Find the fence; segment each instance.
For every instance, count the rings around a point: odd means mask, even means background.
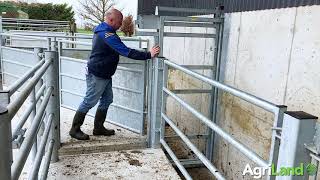
[[[147,66],[145,61],[133,61],[124,57],[120,57],[119,65],[115,74],[113,77],[113,87],[114,99],[108,111],[107,121],[114,124],[130,130],[137,133],[144,134],[144,126],[146,102],[145,96],[146,92],[146,81],[147,77],[146,68]],[[76,111],[84,96],[86,88],[85,68],[87,63],[86,60],[90,51],[75,49],[70,49],[62,48],[64,43],[67,43],[81,45],[91,45],[91,43],[79,42],[62,40],[58,40],[59,44],[60,62],[61,101],[61,106]],[[88,115],[94,116],[96,106],[89,111]],[[130,41],[139,43],[140,39],[132,39],[131,37]],[[129,39],[123,39],[124,43]]]
[[[18,30],[27,30],[46,31],[70,31],[70,26],[68,21],[62,21],[46,20],[26,19],[6,18],[1,18],[0,16],[0,24],[2,24],[2,29],[11,30],[13,29]]]
[[[189,67],[176,64],[164,58],[159,57],[147,64],[120,62],[119,70],[134,74],[121,74],[113,79],[124,84],[116,84],[113,88],[126,92],[118,97],[130,97],[120,105],[115,103],[116,111],[125,110],[139,115],[139,123],[129,127],[127,122],[113,122],[139,133],[143,132],[144,116],[149,117],[148,124],[150,130],[148,135],[151,139],[152,148],[162,146],[173,160],[186,179],[192,179],[183,165],[169,146],[166,140],[164,127],[167,123],[217,179],[226,179],[222,173],[212,164],[210,157],[204,155],[177,126],[166,113],[167,98],[172,98],[217,134],[233,146],[257,165],[268,169],[272,165],[278,168],[283,167],[295,167],[301,162],[309,163],[312,158],[318,166],[319,156],[319,149],[304,145],[316,144],[313,136],[317,133],[315,129],[316,124],[315,117],[302,112],[286,112],[286,106],[279,106],[232,87],[228,86],[192,71]],[[13,34],[1,34],[4,36],[17,37],[43,41],[46,46],[27,50],[1,46],[1,59],[5,82],[10,85],[8,89],[0,92],[0,160],[0,179],[18,179],[28,156],[31,152],[33,160],[33,166],[28,179],[45,179],[51,159],[54,162],[58,160],[58,151],[60,144],[60,100],[62,106],[68,107],[68,103],[74,102],[74,98],[69,99],[62,96],[75,95],[81,97],[81,92],[77,92],[75,88],[84,90],[84,79],[79,76],[83,70],[85,53],[81,58],[67,57],[73,55],[68,48],[64,48],[63,43],[89,45],[91,43],[60,40],[55,37],[50,38],[42,37],[25,36]],[[272,143],[268,160],[264,159],[251,149],[226,132],[214,122],[214,116],[207,118],[178,96],[167,87],[168,71],[170,67],[206,83],[220,91],[224,91],[262,108],[274,114],[274,123],[272,131]],[[12,131],[11,123],[16,114],[29,96],[31,104],[24,112],[16,128]],[[19,148],[19,154],[16,160],[12,162],[12,148]],[[122,118],[119,116],[129,117],[129,124],[132,120],[133,115],[112,113],[116,116],[111,119]],[[141,103],[132,105],[139,108],[138,110],[125,105],[127,101],[138,101]],[[23,127],[28,118],[32,120],[30,126],[26,131]],[[130,92],[138,95],[135,100],[132,95],[124,96]],[[72,78],[72,87],[67,86],[71,84],[64,78]],[[281,177],[269,176],[269,179],[281,179]],[[17,96],[13,101],[9,101],[13,94]],[[41,136],[41,141],[37,143],[36,136]],[[136,78],[135,73],[141,74],[133,81],[132,77]],[[21,57],[30,60],[23,62]],[[133,84],[138,86],[133,87],[125,86]],[[42,165],[41,174],[37,174]],[[6,80],[9,76],[14,78]],[[15,67],[15,72],[10,71]],[[131,77],[120,79],[124,76]],[[306,179],[308,174],[303,174]],[[17,71],[21,73],[14,75]]]
[[[2,33],[1,36],[10,38],[3,38],[6,39],[18,38],[16,44],[18,48],[9,43],[4,43],[9,46],[1,46],[1,58],[3,77],[3,81],[9,88],[1,93],[1,102],[8,102],[1,104],[1,119],[5,119],[5,124],[1,125],[2,130],[11,125],[11,121],[29,95],[31,104],[24,112],[14,130],[2,131],[5,135],[0,143],[7,141],[7,138],[12,138],[12,143],[9,147],[9,142],[3,143],[3,148],[0,155],[2,157],[12,153],[12,148],[20,149],[18,158],[11,166],[12,155],[6,156],[11,158],[4,158],[3,167],[1,173],[1,179],[8,179],[10,170],[12,179],[18,179],[28,156],[30,153],[34,161],[32,170],[28,179],[36,179],[43,156],[44,148],[50,146],[44,159],[42,163],[43,177],[45,177],[48,169],[51,155],[53,152],[52,159],[57,160],[57,150],[60,143],[59,134],[59,119],[55,118],[60,116],[59,109],[61,99],[61,106],[75,110],[78,102],[84,94],[77,90],[85,91],[85,83],[84,72],[88,55],[91,50],[89,49],[66,48],[63,44],[77,44],[91,47],[91,43],[70,41],[57,38],[70,38],[66,36],[54,35],[35,37],[35,34],[27,35],[27,33]],[[121,126],[135,132],[143,134],[146,103],[146,85],[147,73],[145,73],[146,61],[141,61],[133,62],[121,57],[117,73],[115,75],[113,88],[115,96],[114,102],[111,106],[108,115],[108,120],[111,119],[111,123]],[[138,38],[123,38],[124,42],[133,42],[133,45],[141,47],[142,43],[147,43],[148,47],[148,41]],[[33,119],[32,124],[27,130],[23,128],[28,118]],[[39,132],[43,133],[40,144],[36,140]],[[41,84],[43,74],[47,74],[44,80],[44,85]],[[16,96],[13,102],[8,101],[12,95]],[[38,44],[33,49],[28,42]],[[45,49],[54,51],[47,51],[43,53]],[[45,96],[41,97],[44,92],[46,92]],[[80,56],[78,59],[73,56]],[[92,111],[89,115],[93,116]],[[75,90],[74,87],[80,87]],[[73,83],[69,83],[71,79]]]
[[[10,36],[10,38],[6,38],[5,41],[8,46],[17,47],[39,47],[44,46],[43,43],[45,42],[39,42],[36,38],[43,39],[52,38],[54,41],[54,37],[57,40],[61,40],[66,41],[63,43],[64,47],[64,48],[68,48],[78,50],[91,50],[92,40],[93,34],[91,34],[75,33],[74,35],[64,32],[59,32],[37,31],[29,31],[15,30],[11,30],[6,32],[8,34],[14,35],[15,36]],[[121,37],[121,38],[127,46],[134,48],[148,48],[148,40],[140,38]],[[77,43],[71,43],[75,41],[79,42]],[[33,37],[31,38],[25,38],[27,37]]]
[[[1,107],[0,120],[0,155],[2,160],[0,163],[0,179],[18,179],[30,153],[33,162],[31,171],[29,173],[29,179],[45,179],[49,168],[50,160],[54,162],[58,160],[58,149],[60,145],[60,134],[59,130],[60,116],[60,112],[59,83],[59,79],[58,53],[53,51],[47,51],[43,52],[44,48],[37,48],[32,51],[23,50],[15,48],[5,47],[1,47],[2,67],[8,70],[10,65],[14,65],[21,68],[21,72],[26,72],[22,75],[18,75],[19,79],[13,83],[5,90],[1,91],[0,96]],[[29,96],[30,102],[29,107],[25,109],[15,129],[12,131],[11,125],[14,118]],[[13,162],[12,153],[12,148],[19,148],[19,153]],[[28,118],[31,120],[29,128],[25,130],[23,127]],[[36,85],[40,83],[44,78],[43,85],[36,91]],[[29,65],[22,63],[22,57],[27,58]],[[11,102],[10,97],[13,96],[17,96]],[[38,174],[40,166],[42,166],[41,174]],[[10,75],[8,71],[4,71],[5,74]],[[38,144],[37,136],[40,140]],[[33,67],[31,64],[35,64]]]
[[[156,114],[156,125],[160,125],[159,132],[152,132],[154,137],[160,132],[160,143],[170,156],[186,179],[192,179],[184,167],[166,142],[165,135],[165,124],[168,124],[183,141],[194,153],[199,159],[217,179],[226,179],[223,175],[211,162],[189,139],[166,114],[166,100],[169,96],[172,98],[210,128],[216,133],[257,165],[264,168],[270,168],[273,164],[276,168],[287,167],[297,167],[301,162],[308,163],[309,154],[305,152],[304,144],[313,143],[313,139],[315,132],[316,117],[307,114],[302,112],[286,112],[286,106],[279,106],[229,86],[223,84],[213,80],[163,58],[158,58],[155,67],[155,75],[154,79],[157,83],[152,88],[157,91],[152,98],[153,104],[162,104],[161,109],[161,114]],[[233,137],[208,118],[203,115],[167,88],[168,70],[170,68],[174,68],[197,79],[207,83],[221,91],[227,92],[244,100],[260,107],[274,114],[274,121],[272,137],[272,142],[269,160],[265,160],[256,153],[249,147],[247,147],[235,138]],[[269,179],[275,179],[276,176],[270,174]],[[315,160],[318,157],[311,155]],[[306,178],[308,173],[304,173]],[[276,178],[281,180],[281,177]]]

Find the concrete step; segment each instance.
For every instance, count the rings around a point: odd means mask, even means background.
[[[114,137],[110,137],[109,139],[105,140],[99,140],[99,138],[91,137],[92,140],[89,141],[75,142],[63,144],[59,151],[59,155],[68,155],[87,154],[92,153],[107,152],[125,150],[139,149],[143,149],[147,147],[146,139],[145,137],[137,138],[119,139],[118,140],[116,136]]]
[[[138,149],[136,150],[116,151],[110,152],[64,156],[60,156],[60,161],[51,164],[48,175],[48,180],[75,180],[73,179],[82,180],[107,180],[111,179],[136,180],[164,180],[168,179],[173,180],[179,180],[181,179],[166,157],[164,153],[161,149]]]
[[[138,134],[111,124],[110,123],[106,123],[103,125],[107,128],[115,130],[115,135],[106,137],[106,136],[92,136],[93,124],[93,118],[88,116],[86,118],[83,126],[81,127],[82,131],[90,135],[90,140],[86,141],[79,141],[70,137],[69,134],[69,130],[71,126],[74,113],[75,112],[64,108],[61,108],[61,122],[60,126],[61,132],[61,138],[62,146],[59,151],[59,155],[70,155],[85,154],[94,153],[115,151],[124,150],[139,149],[143,149],[147,147],[146,136],[142,136]]]

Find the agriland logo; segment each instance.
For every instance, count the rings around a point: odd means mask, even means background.
[[[273,163],[271,167],[256,167],[252,168],[249,164],[246,165],[242,175],[249,175],[253,176],[254,179],[259,179],[263,177],[264,175],[279,176],[291,176],[289,175],[296,176],[303,176],[305,172],[305,170],[310,175],[315,175],[316,172],[317,174],[317,166],[316,166],[313,164],[307,164],[305,167],[304,163],[300,163],[300,166],[294,167],[280,167],[278,171]]]

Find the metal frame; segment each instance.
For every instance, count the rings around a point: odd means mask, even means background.
[[[24,29],[43,30],[50,30],[48,31],[55,30],[62,30],[69,31],[70,27],[69,22],[67,21],[63,21],[45,20],[27,19],[7,18],[2,18],[2,22],[1,23],[4,29]]]
[[[308,170],[298,177],[291,174],[284,178],[280,176],[275,177],[276,180],[289,179],[287,180],[302,179],[317,179],[317,174],[314,176],[309,176],[309,171],[308,163],[312,162],[314,166],[315,164],[316,173],[318,173],[318,164],[320,160],[318,155],[310,149],[308,145],[315,143],[314,138],[316,134],[316,122],[318,118],[316,117],[301,111],[287,111],[284,116],[282,129],[281,132],[281,142],[279,152],[277,172],[279,172],[281,167],[298,167],[302,164]]]
[[[219,80],[221,52],[220,51],[222,47],[223,18],[218,17],[214,18],[194,17],[187,17],[165,16],[138,16],[138,26],[142,28],[151,29],[156,28],[157,32],[144,31],[142,30],[135,33],[139,36],[154,36],[156,44],[159,44],[162,50],[163,48],[164,37],[179,37],[202,38],[211,38],[215,39],[215,49],[213,63],[214,61],[214,66],[202,65],[193,66],[187,65],[182,65],[195,70],[212,70],[212,79]],[[202,93],[206,93],[211,94],[210,114],[214,122],[216,122],[216,112],[218,96],[218,91],[214,88],[211,90],[196,90],[192,89],[176,90],[177,93],[181,94]],[[212,34],[208,33],[191,33],[165,32],[165,26],[189,27],[212,28],[216,28],[216,33]],[[206,139],[207,143],[206,148],[206,157],[211,160],[213,155],[214,133],[208,128],[207,132],[209,135],[208,139]],[[154,147],[158,146],[159,142],[158,137],[151,134],[157,134],[157,125],[154,128],[148,128],[149,136],[148,141],[149,147]],[[158,82],[155,80],[160,80],[157,73],[160,73],[160,76],[162,76],[162,71],[157,71],[156,65],[159,65],[159,62],[154,62],[157,64],[152,67],[148,67],[154,69],[153,76],[149,78],[153,80],[153,82]],[[149,115],[149,120],[152,127],[152,124],[157,123],[155,115]],[[149,91],[153,93],[158,93],[154,85],[150,85],[155,89],[149,88]],[[158,109],[157,107],[153,107],[151,103],[148,104],[151,109]],[[153,94],[152,99],[154,102],[157,95]],[[155,112],[149,111],[147,112],[151,114]],[[159,56],[163,56],[162,52]]]
[[[34,179],[39,175],[37,175],[40,165],[43,167],[42,176],[46,176],[50,162],[47,159],[55,161],[58,159],[58,155],[59,143],[53,143],[56,142],[60,142],[59,136],[60,134],[58,126],[60,122],[60,117],[59,113],[60,109],[58,86],[59,79],[57,77],[58,60],[56,54],[58,52],[47,51],[43,54],[41,49],[38,48],[33,51],[34,57],[41,61],[32,68],[6,90],[0,91],[0,160],[0,179],[18,179],[29,155],[33,156],[34,160],[33,167],[29,179]],[[11,126],[11,121],[28,97],[31,97],[31,106],[26,109],[15,130],[12,137]],[[19,148],[19,153],[15,161],[12,161],[12,143],[13,145],[18,138],[22,143],[16,148]],[[41,142],[39,145],[36,141],[40,127],[44,123],[46,128],[41,138]],[[29,116],[32,120],[31,124],[26,131],[21,129]],[[40,81],[41,83],[43,75],[46,74],[45,84],[36,92],[36,86]],[[46,159],[41,163],[46,146],[49,146],[46,155]],[[10,101],[10,97],[18,91],[21,91],[14,100]],[[39,106],[36,105],[44,92],[44,95]],[[44,114],[47,114],[48,119],[44,118]],[[20,49],[10,48],[18,51]],[[9,48],[1,46],[1,48]],[[25,131],[25,138],[21,138],[24,136]]]
[[[159,14],[174,13],[193,14],[197,15],[208,14],[215,14],[220,10],[212,9],[208,9],[190,8],[184,8],[172,7],[160,6],[156,6],[156,10],[158,13]]]
[[[141,127],[135,129],[123,124],[121,124],[115,121],[110,121],[108,120],[106,121],[115,125],[120,126],[131,131],[138,133],[142,135],[144,134],[145,110],[147,100],[144,94],[146,85],[145,85],[147,74],[146,76],[145,70],[141,69],[129,68],[120,65],[126,65],[130,64],[135,65],[135,64],[143,66],[145,69],[147,66],[145,62],[140,63],[120,63],[116,70],[122,71],[136,73],[143,77],[143,81],[141,81],[143,88],[138,90],[119,86],[113,85],[113,89],[117,89],[136,94],[141,95],[141,103],[142,101],[141,107],[133,108],[118,104],[113,103],[109,106],[113,107],[118,108],[127,112],[133,113],[138,115],[142,117]],[[66,60],[86,64],[86,61],[79,59],[67,57],[63,56],[62,48],[64,43],[74,44],[87,45],[91,47],[92,43],[88,43],[76,41],[62,40],[57,40],[59,45],[58,44],[60,56],[59,59],[61,60]],[[149,40],[144,39],[140,38],[120,38],[124,41],[132,41],[139,42],[140,46],[142,42],[146,42],[149,47]],[[74,95],[80,97],[84,97],[85,94],[72,92],[65,89],[61,89],[61,93],[66,93]],[[64,73],[60,73],[61,77],[67,77],[79,80],[85,82],[85,79],[77,77]],[[75,111],[77,109],[69,106],[62,103],[61,107],[62,106],[71,110]],[[93,116],[95,115],[89,112],[88,115]]]
[[[156,28],[158,32],[137,31],[137,35],[146,36],[155,36],[155,42],[159,44],[163,50],[163,45],[164,37],[187,37],[216,38],[215,45],[213,74],[212,79],[219,81],[221,54],[223,29],[223,18],[220,17],[220,14],[215,14],[219,17],[215,18],[182,17],[168,16],[139,16],[138,21],[139,27],[146,28]],[[196,33],[169,33],[164,31],[165,26],[206,27],[206,28],[211,27],[216,29],[216,34]],[[271,148],[269,157],[270,161],[266,164],[258,157],[253,158],[263,166],[273,163],[276,167],[277,163],[280,140],[277,130],[273,129]],[[156,115],[149,116],[150,120],[149,137],[148,142],[149,146],[154,147],[158,145],[159,141],[157,136],[159,127],[158,123],[159,119]],[[210,118],[213,123],[217,123],[217,106],[219,98],[219,87],[214,86],[211,93]],[[261,106],[274,113],[275,118],[273,128],[281,128],[283,116],[286,110],[286,106],[280,106],[275,108],[275,104],[268,108],[268,105],[263,105]],[[211,128],[208,128],[207,132],[209,135],[206,146],[206,157],[211,161],[213,158],[213,154],[215,134]],[[154,77],[153,79],[156,80],[158,87],[162,83],[160,78],[157,76],[163,72],[155,66]],[[149,89],[152,93],[152,101],[157,101],[159,94],[156,90]],[[157,103],[150,103],[152,109],[158,109]],[[179,93],[189,93],[185,90]],[[157,89],[154,84],[151,88]],[[155,112],[149,111],[149,113],[155,114]],[[161,62],[156,62],[157,66]],[[274,177],[269,177],[270,179],[274,179]],[[163,69],[167,69],[165,65]],[[162,81],[166,81],[164,77]],[[249,98],[248,101],[253,100]],[[164,54],[160,54],[161,57]],[[193,91],[194,94],[197,91]]]
[[[215,81],[172,62],[167,60],[163,59],[164,67],[165,69],[170,67],[181,71],[191,76],[209,84],[214,87],[220,90],[227,92],[244,100],[251,103],[256,105],[268,111],[273,113],[275,116],[275,125],[277,125],[273,130],[274,132],[279,128],[278,124],[283,121],[283,115],[281,116],[279,112],[283,112],[286,107],[284,106],[278,106],[262,99],[254,96],[242,91]],[[262,167],[269,167],[272,163],[276,163],[274,159],[275,154],[273,153],[276,147],[271,148],[270,155],[270,160],[266,161],[248,147],[247,147],[238,141],[223,130],[216,124],[211,120],[207,118],[184,101],[176,95],[166,87],[166,83],[163,83],[163,91],[162,102],[165,102],[165,96],[170,96],[197,117],[210,128],[236,148],[246,156],[257,164]],[[207,158],[203,159],[202,154],[193,147],[192,142],[188,141],[187,137],[180,133],[179,130],[165,114],[165,104],[162,108],[162,124],[167,123],[171,126],[187,145],[188,147],[192,149],[202,162],[210,162]],[[216,171],[213,166],[209,164],[205,164],[214,175],[219,179],[224,179],[218,174],[216,174]],[[168,73],[164,74],[164,79],[167,79]],[[165,141],[164,137],[161,141]],[[164,132],[160,133],[164,135]],[[158,86],[157,88],[162,88]]]

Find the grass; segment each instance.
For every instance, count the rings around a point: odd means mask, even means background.
[[[77,32],[80,33],[89,34],[93,34],[93,32],[88,30],[82,29],[77,29]],[[117,31],[117,35],[120,36],[124,36],[124,33],[120,31]]]
[[[77,32],[80,33],[89,34],[93,34],[93,32],[88,30],[82,29],[77,29]]]

